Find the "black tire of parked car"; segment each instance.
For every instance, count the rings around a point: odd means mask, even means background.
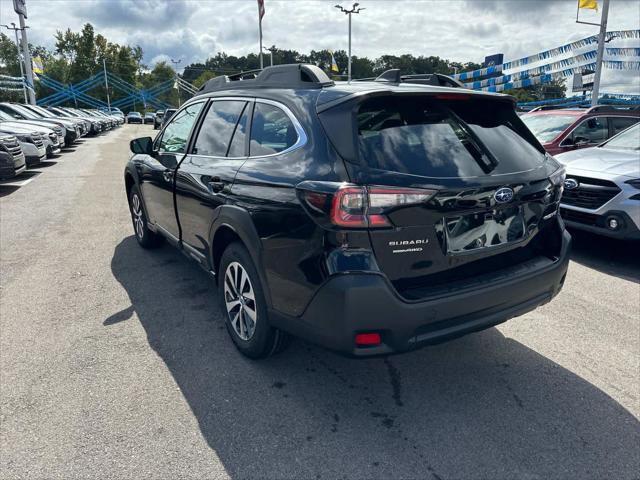
[[[129,204],[135,236],[137,241],[143,248],[148,249],[156,248],[162,244],[164,240],[162,236],[150,230],[148,226],[147,216],[138,187],[135,184],[131,189],[129,196]]]
[[[268,357],[284,350],[288,345],[290,341],[289,335],[273,327],[269,323],[264,292],[255,266],[248,251],[240,242],[234,242],[227,247],[222,255],[218,272],[218,294],[220,302],[220,307],[223,313],[228,332],[239,351],[250,358],[257,359]],[[256,313],[255,329],[252,336],[246,340],[240,337],[232,325],[231,316],[227,310],[225,291],[226,273],[229,265],[234,263],[239,264],[247,275],[253,292],[254,299],[253,306]]]

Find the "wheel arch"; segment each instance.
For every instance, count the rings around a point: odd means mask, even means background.
[[[222,255],[229,244],[238,241],[246,248],[258,272],[268,307],[271,307],[271,298],[270,291],[263,265],[263,254],[262,243],[250,214],[242,208],[233,206],[222,206],[219,214],[213,223],[210,234],[210,263],[213,271],[217,273],[216,278],[220,276],[219,268]]]

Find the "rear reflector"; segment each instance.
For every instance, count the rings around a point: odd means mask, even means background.
[[[357,346],[375,346],[381,344],[381,337],[379,333],[362,333],[360,334],[356,334],[355,338],[355,342]]]

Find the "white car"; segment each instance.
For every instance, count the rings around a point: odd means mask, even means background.
[[[557,155],[555,158],[567,167],[560,212],[567,226],[621,239],[640,239],[640,124],[636,124],[596,147],[577,150]]]

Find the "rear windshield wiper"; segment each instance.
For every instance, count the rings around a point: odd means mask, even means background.
[[[475,133],[466,122],[459,117],[454,111],[449,108],[445,108],[447,112],[457,124],[467,137],[467,141],[460,139],[465,147],[476,161],[485,174],[489,174],[497,167],[499,162],[490,150]],[[476,153],[472,152],[470,147],[473,147]]]

